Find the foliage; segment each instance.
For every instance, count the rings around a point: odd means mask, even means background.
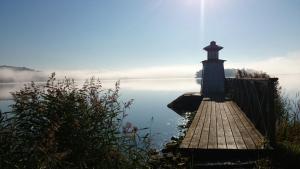
[[[300,152],[300,123],[299,119],[300,111],[300,94],[297,93],[295,98],[291,99],[282,92],[282,89],[277,82],[276,86],[275,97],[275,109],[277,117],[276,138],[277,144],[274,151],[272,155],[272,167],[277,168],[294,168],[295,166],[299,166]]]
[[[296,93],[296,98],[292,100],[287,97],[283,96],[281,98],[281,107],[283,107],[279,115],[280,115],[278,119],[277,136],[278,141],[282,142],[286,141],[300,145],[300,122],[299,118],[300,112],[300,98],[299,92],[297,95]]]
[[[282,169],[284,168],[288,169],[293,168],[299,168],[300,150],[300,145],[298,144],[294,144],[287,141],[282,141],[284,142],[279,142],[274,153],[272,154],[272,158],[273,168],[278,168]]]
[[[235,78],[270,78],[270,77],[267,73],[263,72],[255,71],[251,70],[253,71],[249,71],[244,69],[238,69],[235,76],[237,77]]]
[[[0,168],[4,169],[8,168],[33,169],[63,168],[67,169],[104,168],[145,168],[148,157],[145,147],[149,145],[147,141],[148,137],[139,137],[137,128],[128,123],[124,127],[123,120],[126,115],[125,110],[131,105],[132,101],[122,103],[119,99],[119,83],[117,82],[114,89],[104,90],[100,81],[93,78],[86,81],[80,89],[73,80],[65,79],[62,81],[56,81],[54,72],[45,85],[38,85],[32,82],[19,91],[12,93],[15,104],[12,105],[12,111],[7,114],[1,113],[0,120]]]

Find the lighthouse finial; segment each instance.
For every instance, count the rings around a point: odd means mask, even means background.
[[[207,46],[204,48],[202,48],[208,52],[208,60],[213,59],[218,59],[218,54],[219,50],[223,49],[223,47],[218,45],[217,46],[215,41],[211,41],[209,46]]]

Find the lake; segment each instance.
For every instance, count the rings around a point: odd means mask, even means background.
[[[129,114],[125,120],[140,128],[149,127],[151,131],[153,147],[161,149],[165,143],[169,141],[172,136],[177,136],[181,134],[179,130],[178,126],[186,123],[186,118],[179,115],[175,112],[167,107],[167,105],[179,96],[186,92],[200,92],[200,86],[195,78],[173,78],[171,79],[135,79],[121,80],[120,82],[121,92],[120,90],[121,99],[125,101],[130,99],[134,99],[134,102],[128,111]],[[300,91],[300,74],[296,75],[277,75],[277,76],[285,94],[293,98],[296,93]],[[24,84],[16,83],[6,83],[4,84],[0,84],[0,109],[3,111],[9,111],[9,106],[12,102],[10,92],[18,90],[22,88]],[[111,88],[117,80],[103,80],[102,83],[105,88]]]

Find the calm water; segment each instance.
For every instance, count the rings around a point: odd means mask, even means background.
[[[134,99],[134,103],[128,111],[129,116],[124,120],[132,123],[132,124],[141,128],[150,126],[152,135],[153,143],[156,148],[161,148],[173,136],[178,136],[180,133],[178,127],[178,125],[185,123],[185,118],[179,115],[167,107],[168,102],[169,103],[185,92],[196,92],[200,91],[200,86],[194,78],[187,78],[185,79],[182,78],[178,79],[141,79],[121,80],[121,98],[125,101],[130,99]],[[291,97],[295,97],[296,92],[300,92],[300,75],[278,75],[280,84],[283,88],[284,92]],[[24,84],[0,84],[0,109],[3,111],[9,111],[9,106],[12,102],[10,92],[15,91],[23,87]],[[109,88],[113,86],[115,81],[106,80],[101,82],[103,82],[103,86]]]

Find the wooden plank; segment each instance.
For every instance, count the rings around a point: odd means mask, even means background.
[[[185,136],[181,144],[180,143],[180,148],[188,148],[193,137],[195,130],[196,127],[200,118],[204,106],[203,102],[202,102],[199,107],[190,126],[187,131]]]
[[[251,121],[241,109],[237,106],[239,110],[239,111],[243,112],[241,114],[248,123],[252,129],[256,129],[253,131],[255,131],[255,135],[261,139],[264,139],[264,136],[257,130],[255,126]],[[236,104],[235,102],[234,104]]]
[[[236,117],[241,123],[241,128],[243,131],[244,135],[243,137],[244,139],[248,149],[256,149],[257,146],[256,145],[255,140],[258,138],[252,134],[256,134],[248,130],[251,128],[257,130],[254,128],[250,127],[251,125],[251,121],[246,121],[245,117],[241,115],[244,114],[234,102],[230,102],[231,104],[231,106],[234,110],[236,115],[235,119]],[[248,129],[247,128],[248,125]]]
[[[264,138],[254,125],[240,108],[232,101],[218,102],[211,100],[207,98],[204,98],[200,105],[194,118],[181,144],[180,143],[180,148],[203,149],[259,149],[263,148],[262,144]]]
[[[233,106],[237,109],[235,110],[241,112],[237,115],[241,116],[239,117],[244,120],[249,127],[256,129],[255,125],[251,122],[251,121],[246,115],[239,107],[235,102],[232,102],[232,104],[236,106]],[[259,138],[263,139],[264,138],[261,133],[257,130],[255,130],[255,136],[256,134]]]
[[[223,122],[222,120],[221,105],[222,104],[218,103],[216,105],[216,112],[217,128],[217,139],[218,149],[227,149],[225,136]]]
[[[245,128],[243,123],[237,114],[238,113],[242,113],[240,112],[236,112],[235,108],[233,108],[237,106],[235,105],[234,104],[233,106],[232,101],[229,101],[227,105],[236,124],[241,134],[243,140],[248,150],[249,149],[255,149],[255,143],[253,141],[246,128]]]
[[[204,123],[206,112],[205,114],[207,107],[207,102],[203,102],[200,104],[204,104],[202,106],[202,108],[199,113],[200,115],[199,119],[197,123],[193,137],[190,143],[189,148],[197,148],[199,143],[202,131],[202,130]]]
[[[224,103],[220,103],[220,109],[224,130],[225,137],[227,149],[237,149],[237,148],[233,135],[228,119],[225,111],[225,105]]]
[[[201,135],[201,137],[200,141],[198,145],[198,148],[203,149],[207,149],[209,136],[209,132],[210,120],[212,105],[210,101],[204,101],[207,102],[207,108],[205,112],[206,114],[204,124]]]
[[[247,148],[244,142],[240,132],[234,119],[230,110],[228,106],[229,102],[227,100],[224,105],[225,111],[231,128],[234,138],[236,145],[238,149],[247,149]]]
[[[217,131],[216,114],[216,103],[215,101],[211,101],[212,108],[211,113],[210,123],[209,130],[209,136],[208,145],[208,149],[216,149],[218,148],[217,139]]]
[[[264,141],[264,139],[260,132],[258,131],[257,130],[254,125],[241,109],[235,104],[237,103],[231,102],[231,106],[232,104],[236,112],[240,112],[237,114],[240,119],[242,123],[243,124],[255,145],[255,147],[251,147],[251,149],[260,149],[265,147],[263,147]]]

